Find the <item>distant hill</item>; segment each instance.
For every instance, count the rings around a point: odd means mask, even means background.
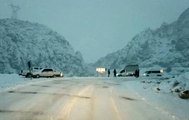
[[[147,29],[144,31],[136,35],[124,48],[117,51],[113,53],[108,54],[107,56],[103,57],[97,61],[94,65],[95,66],[103,66],[109,68],[123,68],[125,65],[130,64],[138,64],[142,67],[150,67],[154,66],[169,67],[189,67],[189,9],[188,9],[182,13],[178,19],[178,20],[170,24],[163,23],[160,28],[159,28],[155,30]]]
[[[0,22],[0,73],[14,73],[19,71],[22,69],[27,69],[27,61],[31,61],[33,66],[37,67],[54,68],[60,70],[62,70],[65,74],[70,75],[83,75],[87,74],[87,71],[84,64],[82,56],[80,52],[75,52],[73,48],[71,46],[68,41],[66,41],[64,37],[53,31],[47,27],[36,23],[32,23],[27,21],[8,19],[1,19]]]

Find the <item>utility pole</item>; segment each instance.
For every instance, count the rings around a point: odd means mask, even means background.
[[[12,8],[12,13],[11,18],[14,19],[18,19],[18,10],[20,10],[20,7],[17,5],[10,4],[11,10]]]

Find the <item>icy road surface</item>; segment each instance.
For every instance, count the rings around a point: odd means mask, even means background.
[[[31,84],[27,84],[0,92],[0,120],[173,120],[177,119],[177,118],[162,110],[146,102],[144,98],[139,95],[137,91],[133,91],[132,86],[128,87],[125,84],[130,81],[137,81],[140,79],[134,78],[102,78],[64,78],[42,79],[35,80],[35,82],[31,82]],[[161,108],[161,106],[158,107]]]

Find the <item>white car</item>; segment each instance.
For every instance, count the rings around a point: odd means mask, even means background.
[[[162,76],[163,74],[163,70],[152,70],[144,72],[143,76],[148,76],[146,77],[151,76]]]
[[[42,69],[38,71],[30,73],[33,75],[31,76],[35,78],[44,77],[63,77],[63,75],[64,77],[63,72],[58,72],[52,69],[50,69],[44,68],[46,69]]]
[[[43,68],[37,67],[33,67],[30,72],[30,70],[21,70],[19,74],[20,75],[27,77],[31,77],[31,72],[35,72],[41,70]]]

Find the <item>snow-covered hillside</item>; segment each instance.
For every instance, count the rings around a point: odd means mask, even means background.
[[[110,54],[98,60],[95,64],[95,66],[104,66],[108,68],[122,68],[127,64],[138,64],[142,67],[150,67],[154,66],[169,67],[188,67],[189,65],[189,13],[189,9],[185,10],[178,19],[178,20],[173,23],[169,24],[163,23],[160,28],[156,29],[157,30],[152,30],[149,28],[135,36],[124,48],[120,50]]]
[[[60,70],[61,70],[67,75],[81,75],[86,74],[86,69],[85,69],[82,56],[80,52],[75,52],[73,48],[71,46],[68,41],[66,41],[64,37],[53,31],[47,27],[36,23],[32,23],[27,21],[16,20],[10,19],[1,19],[0,22],[0,73],[15,73],[22,69],[27,69],[27,61],[31,61],[33,66],[38,67],[54,68]]]

